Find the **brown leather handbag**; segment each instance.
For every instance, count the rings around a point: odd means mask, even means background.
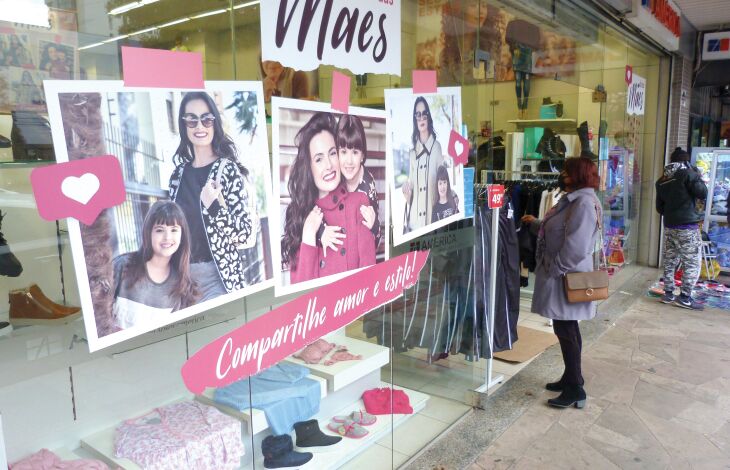
[[[603,247],[603,235],[600,211],[596,208],[598,219],[598,223],[599,241],[601,248],[599,252],[599,270],[587,272],[568,273],[564,275],[564,286],[567,299],[569,303],[576,303],[589,302],[608,299],[609,294],[608,290],[609,284],[609,278],[607,270],[606,256]]]

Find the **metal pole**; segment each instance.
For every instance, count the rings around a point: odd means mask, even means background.
[[[494,338],[495,309],[496,297],[496,282],[498,263],[497,264],[498,256],[499,216],[500,208],[492,209],[491,233],[490,262],[489,305],[488,309],[489,315],[489,332],[490,358],[487,364],[487,380],[488,388],[491,388],[494,384],[493,374]],[[498,382],[504,378],[500,376]]]

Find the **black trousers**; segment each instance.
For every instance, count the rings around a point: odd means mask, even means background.
[[[582,376],[581,367],[582,340],[580,331],[578,321],[574,320],[553,320],[553,329],[559,341],[565,366],[565,370],[561,380],[565,385],[583,385],[584,381]]]

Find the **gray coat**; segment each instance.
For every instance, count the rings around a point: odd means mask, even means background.
[[[568,303],[565,293],[563,277],[565,273],[594,271],[593,253],[599,233],[598,226],[598,218],[601,211],[599,202],[592,188],[584,188],[565,195],[556,206],[557,213],[550,218],[545,225],[545,246],[542,258],[537,260],[536,277],[531,311],[547,318],[562,320],[583,320],[592,319],[596,313],[596,302]],[[531,231],[538,233],[541,221],[535,221],[531,227]]]

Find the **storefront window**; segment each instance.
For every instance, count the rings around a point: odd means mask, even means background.
[[[329,103],[334,67],[326,65],[304,72],[261,57],[260,1],[178,3],[170,0],[49,1],[50,28],[0,22],[0,243],[0,286],[0,296],[10,299],[0,311],[0,353],[0,410],[8,458],[11,463],[47,447],[64,459],[89,458],[125,468],[143,467],[148,457],[133,439],[141,428],[200,413],[213,413],[231,458],[210,468],[260,468],[275,453],[303,465],[287,448],[332,447],[333,452],[314,453],[317,468],[397,468],[471,410],[477,393],[490,389],[493,352],[511,349],[516,340],[521,294],[528,295],[534,281],[529,268],[511,255],[522,214],[543,215],[558,198],[556,179],[565,158],[585,154],[599,161],[605,244],[609,262],[616,268],[635,261],[641,242],[638,233],[643,155],[654,154],[660,59],[606,27],[577,16],[581,27],[571,30],[564,21],[549,21],[497,1],[402,0],[401,75],[352,74],[350,105],[364,108],[359,118],[367,144],[364,167],[372,177],[370,201],[378,226],[371,227],[375,261],[429,247],[431,254],[416,283],[396,299],[323,338],[263,374],[239,382],[225,391],[209,389],[194,397],[179,378],[182,364],[208,343],[303,294],[299,291],[276,297],[272,287],[215,306],[142,335],[111,342],[92,354],[81,310],[82,299],[102,292],[120,295],[112,261],[145,249],[144,221],[174,196],[180,144],[201,126],[230,135],[248,175],[246,208],[259,214],[251,236],[225,253],[240,260],[239,286],[222,285],[226,291],[248,288],[280,276],[286,288],[296,284],[291,264],[280,274],[271,247],[282,245],[279,234],[295,197],[289,191],[301,127],[316,111],[271,104],[274,97]],[[468,161],[478,183],[504,183],[508,198],[498,222],[499,255],[491,252],[493,212],[486,208],[483,188],[475,189],[475,209],[445,192],[433,201],[474,215],[396,245],[391,228],[410,230],[407,219],[386,220],[387,186],[386,89],[410,89],[412,70],[437,70],[439,87],[455,87],[459,99],[423,99],[432,108],[408,110],[408,137],[417,133],[417,120],[434,119],[445,150],[449,130],[465,136],[471,144]],[[45,221],[39,213],[30,180],[32,170],[54,164],[60,151],[71,161],[102,155],[115,156],[125,178],[126,200],[108,212],[105,224]],[[122,46],[201,53],[205,80],[229,82],[208,87],[203,110],[187,108],[187,92],[178,89],[144,90],[123,87]],[[644,115],[627,114],[626,65],[647,82]],[[109,301],[109,322],[95,318],[99,342],[125,328]],[[405,198],[410,147],[403,145],[397,185],[399,202]],[[182,272],[197,284],[226,267],[212,255],[212,271]],[[181,304],[201,302],[205,292],[178,292]],[[465,175],[444,163],[445,181],[456,185]],[[48,113],[60,116],[63,124],[52,132]],[[46,80],[74,80],[73,85],[45,84]],[[278,393],[281,399],[269,403],[264,395]],[[497,291],[490,292],[490,276],[496,276]],[[489,270],[496,257],[500,273]],[[71,251],[82,245],[85,257]],[[499,305],[489,310],[491,296]]]

